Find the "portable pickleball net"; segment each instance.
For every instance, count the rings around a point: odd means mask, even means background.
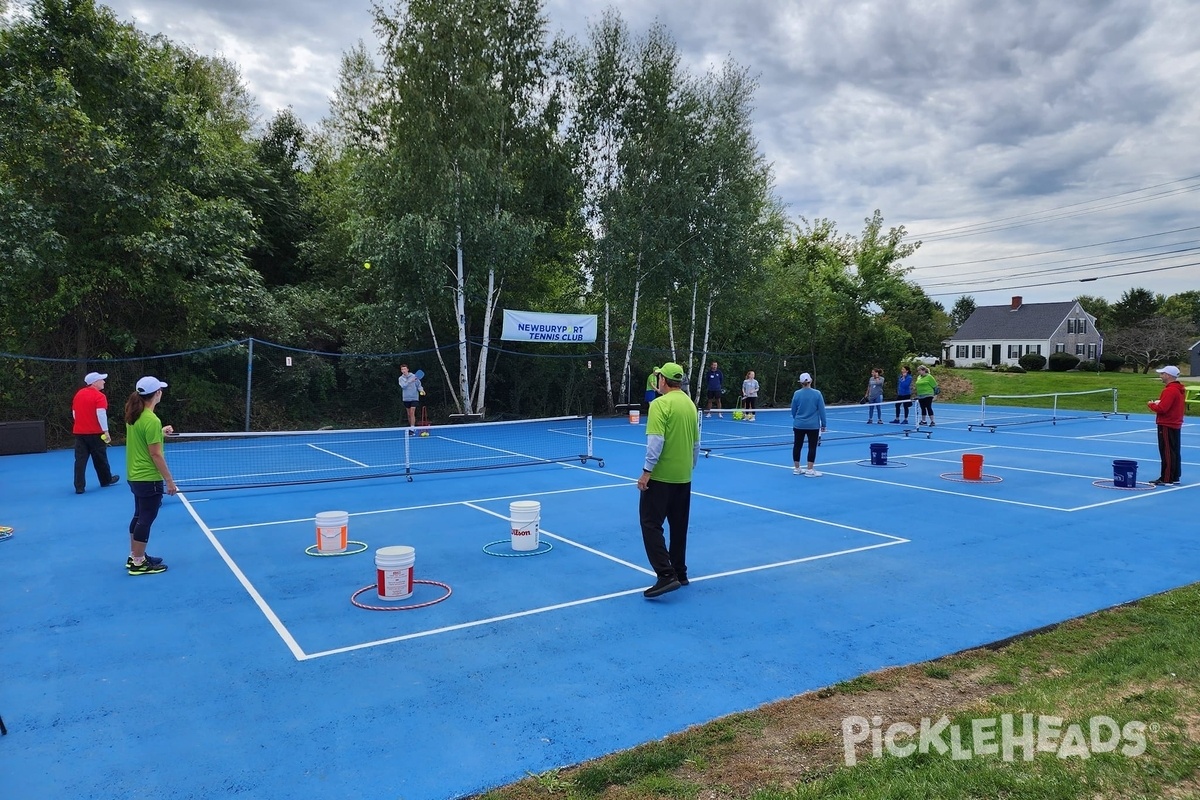
[[[424,474],[520,467],[569,462],[605,464],[593,451],[592,416],[572,416],[541,419],[408,428],[348,429],[287,432],[215,433],[187,433],[168,437],[164,451],[177,485],[184,492],[277,486],[402,476],[410,480]]]

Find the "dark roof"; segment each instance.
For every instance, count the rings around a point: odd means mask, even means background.
[[[1073,301],[1064,302],[1023,304],[1014,311],[1010,304],[993,306],[978,307],[956,332],[953,338],[957,340],[1002,339],[1049,339],[1068,316],[1077,303]]]

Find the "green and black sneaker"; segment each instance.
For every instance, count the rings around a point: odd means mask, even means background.
[[[128,574],[132,576],[156,574],[164,572],[169,568],[160,560],[156,565],[148,558],[139,565],[133,564],[132,559],[127,569]]]
[[[146,555],[144,559],[154,565],[158,565],[162,564],[163,558]],[[125,567],[128,570],[134,566],[132,556],[128,556]]]

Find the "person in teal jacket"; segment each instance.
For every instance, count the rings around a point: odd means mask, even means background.
[[[827,422],[824,398],[821,392],[812,387],[812,377],[806,372],[800,375],[798,381],[800,388],[794,393],[791,404],[794,437],[792,455],[794,467],[793,474],[811,477],[819,477],[823,474],[815,469],[815,456],[820,434],[826,430]],[[807,455],[807,469],[800,470],[800,456],[806,439],[808,444]]]
[[[935,426],[933,406],[934,398],[939,391],[937,382],[927,366],[922,365],[918,367],[915,383],[915,390],[920,411],[920,418],[918,425]]]

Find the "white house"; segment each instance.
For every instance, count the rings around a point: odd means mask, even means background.
[[[1083,360],[1096,360],[1103,350],[1103,335],[1096,329],[1094,316],[1088,314],[1076,301],[1024,304],[1021,296],[1014,296],[1009,305],[978,307],[946,344],[946,357],[960,367],[983,363],[991,366],[1017,364],[1019,357],[1027,353],[1036,353],[1048,358],[1053,352],[1067,352]]]

